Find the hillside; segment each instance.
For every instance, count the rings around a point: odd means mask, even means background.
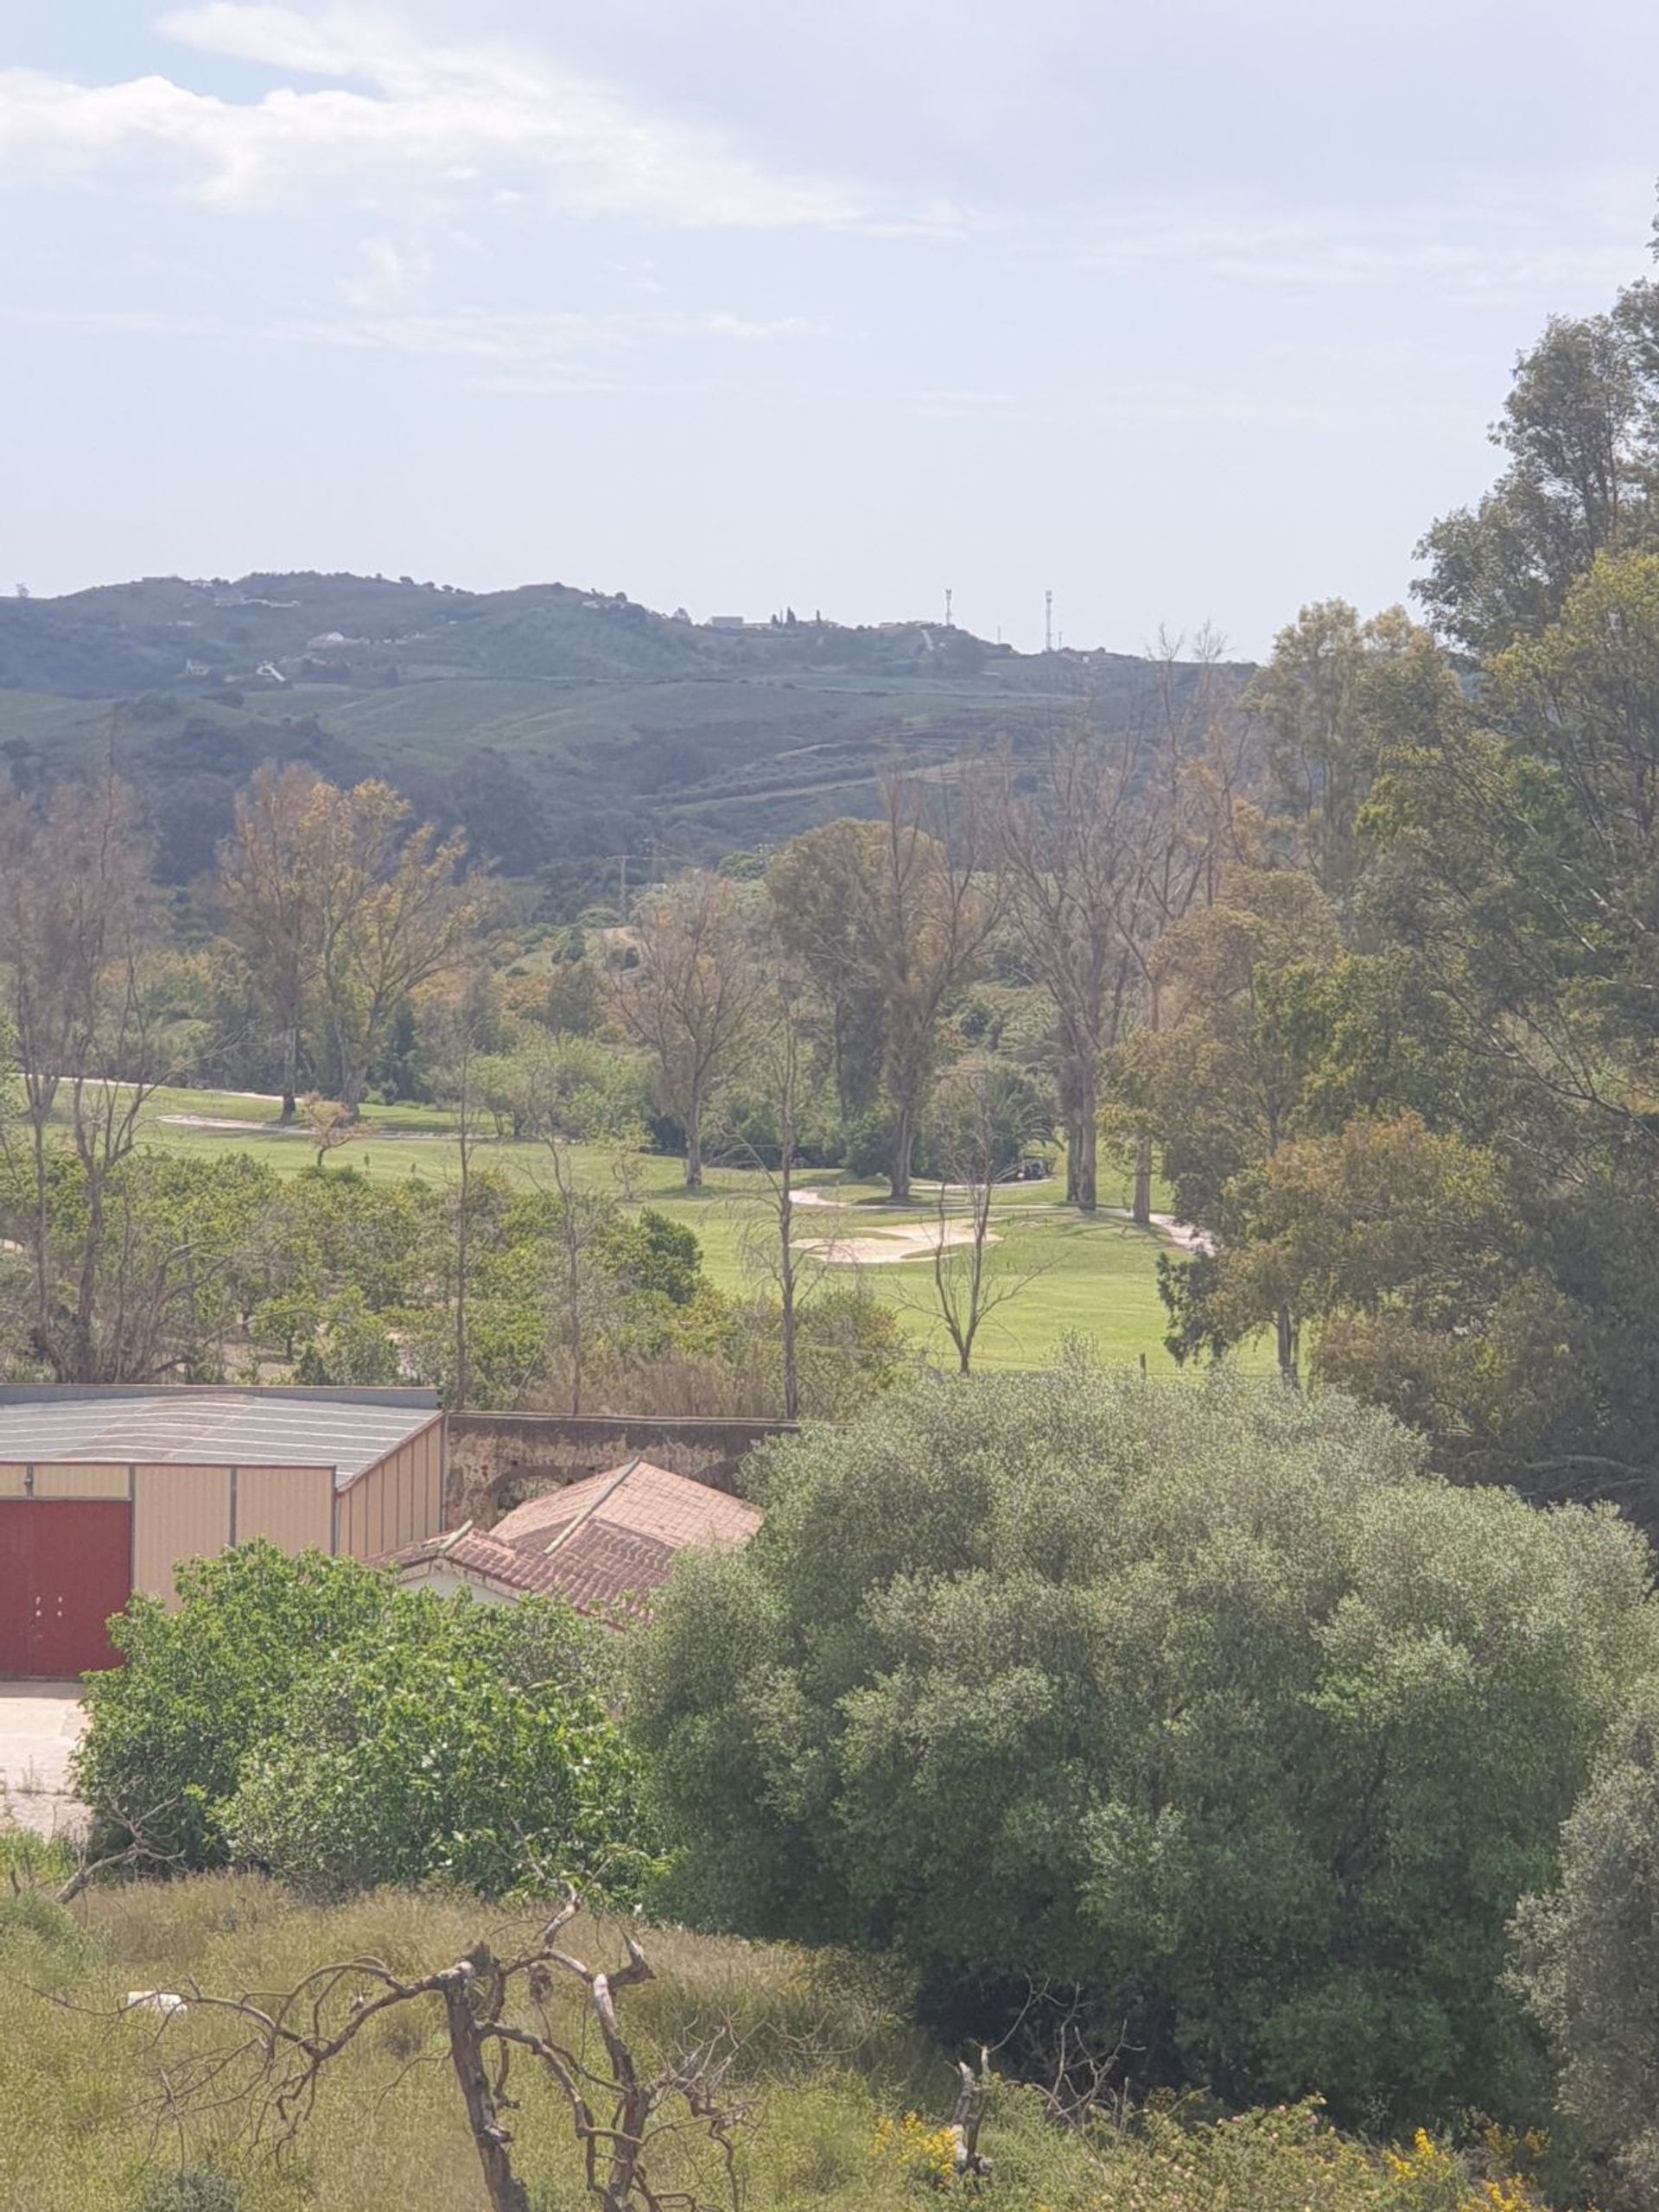
[[[732,630],[662,615],[626,599],[552,585],[481,594],[412,581],[302,574],[203,582],[153,578],[50,599],[0,601],[0,748],[17,783],[37,781],[116,739],[124,766],[151,794],[168,881],[188,882],[209,864],[236,786],[264,759],[303,760],[336,780],[384,773],[428,813],[458,823],[507,874],[533,875],[552,864],[568,896],[625,853],[639,861],[701,859],[781,839],[819,821],[870,810],[880,767],[895,760],[922,769],[1006,743],[1018,752],[1084,713],[1109,729],[1134,728],[1156,711],[1152,667],[1137,657],[1100,652],[1027,656],[938,623],[855,627],[794,619]]]

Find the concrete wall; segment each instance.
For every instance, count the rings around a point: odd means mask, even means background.
[[[338,1498],[336,1548],[340,1554],[370,1560],[439,1532],[443,1526],[443,1478],[444,1422],[440,1416],[400,1447],[357,1477]]]
[[[731,1493],[737,1490],[736,1471],[749,1451],[769,1436],[791,1433],[795,1424],[769,1420],[668,1419],[470,1412],[452,1414],[448,1418],[449,1468],[444,1526],[453,1529],[468,1518],[486,1525],[520,1497],[580,1479],[618,1465],[635,1454]]]

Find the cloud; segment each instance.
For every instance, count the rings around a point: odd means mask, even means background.
[[[1579,205],[1565,208],[1559,179],[1543,200],[1536,189],[1464,194],[1427,205],[1395,204],[1369,211],[1338,206],[1295,207],[1228,200],[1161,200],[1118,208],[1088,228],[1071,257],[1084,269],[1110,275],[1169,270],[1188,279],[1195,270],[1213,281],[1262,288],[1353,290],[1408,285],[1469,304],[1531,300],[1552,289],[1610,291],[1632,274],[1628,216],[1633,187],[1625,178],[1582,178]]]
[[[687,349],[791,340],[815,327],[798,317],[760,321],[719,311],[649,310],[603,314],[574,310],[512,313],[471,308],[428,312],[370,307],[330,320],[287,316],[244,320],[198,311],[110,308],[39,308],[0,304],[0,322],[111,334],[214,341],[251,346],[292,345],[453,359],[475,386],[497,391],[613,390],[654,387],[661,347],[670,346],[676,374],[684,367]]]
[[[575,216],[626,216],[680,227],[772,228],[856,226],[876,213],[858,188],[836,181],[774,173],[709,124],[648,112],[607,86],[513,50],[421,43],[393,21],[219,0],[164,15],[157,29],[194,51],[327,84],[281,85],[254,99],[228,99],[157,73],[99,86],[22,68],[0,71],[0,176],[94,175],[133,168],[199,200],[225,207],[291,208],[298,197],[327,202],[346,192],[360,205],[406,205],[412,192],[442,204],[474,195],[499,206],[505,193]]]

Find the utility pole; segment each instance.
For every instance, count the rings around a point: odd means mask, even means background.
[[[944,626],[950,628],[953,626],[952,608],[953,593],[951,588],[946,588],[944,594]]]
[[[1045,592],[1045,653],[1052,653],[1054,649],[1052,625],[1052,611],[1053,594],[1051,588]]]

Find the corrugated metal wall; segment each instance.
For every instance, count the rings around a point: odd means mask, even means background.
[[[229,1467],[162,1465],[136,1467],[134,1474],[134,1588],[170,1600],[174,1598],[173,1569],[179,1560],[216,1554],[231,1541],[231,1478]]]
[[[234,1538],[238,1543],[262,1535],[289,1554],[313,1548],[329,1552],[333,1538],[334,1473],[331,1468],[276,1468],[243,1467],[236,1471]]]
[[[27,1493],[27,1468],[23,1463],[0,1463],[0,1498],[24,1497]]]
[[[443,1424],[441,1417],[354,1480],[339,1498],[338,1551],[362,1560],[372,1560],[440,1531],[442,1521],[443,1462]]]
[[[38,1499],[125,1499],[130,1496],[130,1469],[126,1463],[58,1465],[35,1463],[33,1472],[33,1496]]]

